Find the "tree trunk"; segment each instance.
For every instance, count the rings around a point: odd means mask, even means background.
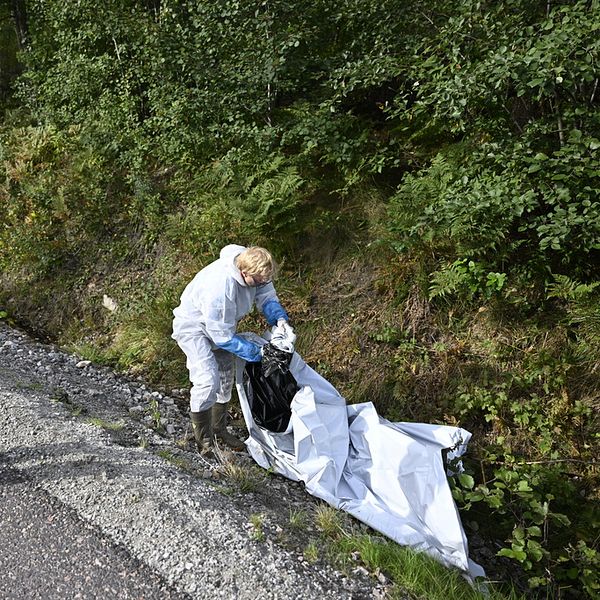
[[[26,8],[25,4],[25,0],[10,0],[10,4],[11,16],[15,27],[19,49],[24,50],[28,44],[29,40]]]

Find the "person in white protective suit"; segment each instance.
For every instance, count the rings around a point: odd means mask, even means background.
[[[259,247],[245,247],[231,244],[223,248],[218,259],[201,270],[187,286],[182,294],[180,305],[174,309],[173,332],[172,336],[186,355],[190,380],[192,384],[190,395],[191,420],[198,451],[202,454],[210,453],[214,437],[235,449],[243,448],[242,442],[227,432],[227,404],[231,397],[234,375],[234,354],[249,362],[260,362],[262,355],[260,346],[236,334],[237,322],[248,314],[255,304],[265,317],[269,325],[289,328],[289,317],[280,303],[272,282],[277,266],[272,256],[266,249]]]

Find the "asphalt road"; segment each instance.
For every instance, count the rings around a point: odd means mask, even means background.
[[[151,570],[134,559],[123,549],[116,546],[100,533],[79,519],[76,513],[4,465],[0,465],[0,596],[3,600],[106,599],[154,599],[175,600],[189,598],[172,589]]]

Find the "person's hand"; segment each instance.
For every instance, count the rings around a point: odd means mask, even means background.
[[[282,329],[286,336],[287,337],[291,339],[292,337],[295,342],[296,337],[293,329],[290,325],[288,321],[284,319],[279,319],[277,323],[277,327],[281,329]]]
[[[296,336],[293,329],[285,319],[279,319],[276,326],[273,327],[271,339],[271,343],[277,348],[289,353],[294,353],[294,345],[296,340]]]

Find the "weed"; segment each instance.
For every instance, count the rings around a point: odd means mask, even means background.
[[[297,530],[301,530],[305,528],[307,524],[308,517],[306,511],[300,509],[298,510],[290,509],[289,516],[289,523],[291,528]]]
[[[43,385],[39,383],[27,382],[29,383],[18,383],[16,387],[20,390],[29,391],[40,391],[44,389]],[[59,401],[60,399],[52,395],[51,400]]]
[[[87,423],[106,430],[113,431],[118,431],[123,429],[124,425],[122,422],[117,423],[113,423],[105,420],[99,417],[91,417],[87,419]]]
[[[250,515],[250,522],[253,528],[252,536],[254,540],[259,541],[264,541],[265,535],[263,529],[265,518],[264,514],[255,514]]]
[[[314,542],[310,542],[305,548],[303,554],[304,558],[310,563],[315,563],[319,558],[319,551],[317,546]]]
[[[225,478],[236,486],[243,493],[256,492],[260,485],[264,483],[265,477],[264,472],[260,469],[253,465],[243,464],[232,456],[226,456],[222,450],[217,449],[216,451],[220,464],[219,471]]]
[[[177,456],[168,450],[161,450],[157,452],[157,455],[169,462],[178,468],[187,472],[193,472],[193,467],[189,462],[183,458]]]
[[[315,514],[315,522],[318,529],[326,536],[333,539],[338,539],[342,533],[343,535],[342,519],[340,511],[330,506],[322,504],[317,507]]]
[[[149,411],[153,421],[153,426],[156,431],[162,431],[161,415],[158,400],[153,397],[150,401],[150,407]]]
[[[235,490],[231,487],[220,485],[216,485],[212,484],[212,488],[216,491],[228,497],[231,497],[235,495]]]
[[[59,388],[54,390],[53,391],[50,400],[55,402],[59,402],[63,404],[68,407],[73,417],[74,416],[78,416],[87,411],[84,407],[74,403],[69,396],[67,392]]]

